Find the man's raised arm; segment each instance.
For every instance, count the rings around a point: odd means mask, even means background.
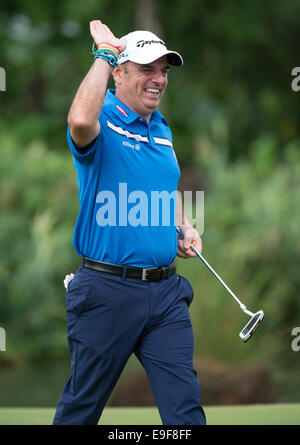
[[[94,63],[78,89],[68,115],[68,124],[70,127],[70,133],[73,140],[77,145],[82,147],[87,145],[97,137],[100,131],[100,124],[98,119],[104,100],[107,88],[107,84],[113,68],[107,61],[100,57],[95,59]],[[111,49],[118,54],[124,50],[126,46],[126,40],[116,38],[106,25],[99,20],[90,21],[90,32],[97,49],[106,48]]]

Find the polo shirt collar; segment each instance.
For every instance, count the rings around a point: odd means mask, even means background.
[[[112,111],[122,120],[126,123],[131,123],[142,117],[129,108],[121,101],[115,96],[116,89],[108,89],[106,93],[104,104],[110,106]],[[150,122],[154,120],[165,123],[167,126],[167,121],[159,111],[155,110],[152,114]]]

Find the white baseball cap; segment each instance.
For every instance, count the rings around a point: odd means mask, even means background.
[[[183,60],[180,54],[176,52],[167,50],[165,43],[161,39],[151,32],[147,31],[134,31],[122,37],[128,41],[125,50],[119,55],[118,64],[121,64],[130,61],[141,64],[147,64],[152,62],[165,55],[167,55],[168,63],[175,66],[179,66],[183,65]]]

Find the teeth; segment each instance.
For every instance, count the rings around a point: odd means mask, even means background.
[[[149,88],[147,88],[146,91],[149,92],[156,94],[160,93],[159,92],[159,89]]]

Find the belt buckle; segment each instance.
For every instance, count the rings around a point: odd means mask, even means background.
[[[168,278],[169,274],[169,267],[167,266],[163,266],[161,267],[162,275],[162,279],[164,279]]]
[[[150,270],[158,269],[155,267],[153,268],[143,268],[142,271],[142,281],[150,281],[150,279],[148,279],[147,275]]]

